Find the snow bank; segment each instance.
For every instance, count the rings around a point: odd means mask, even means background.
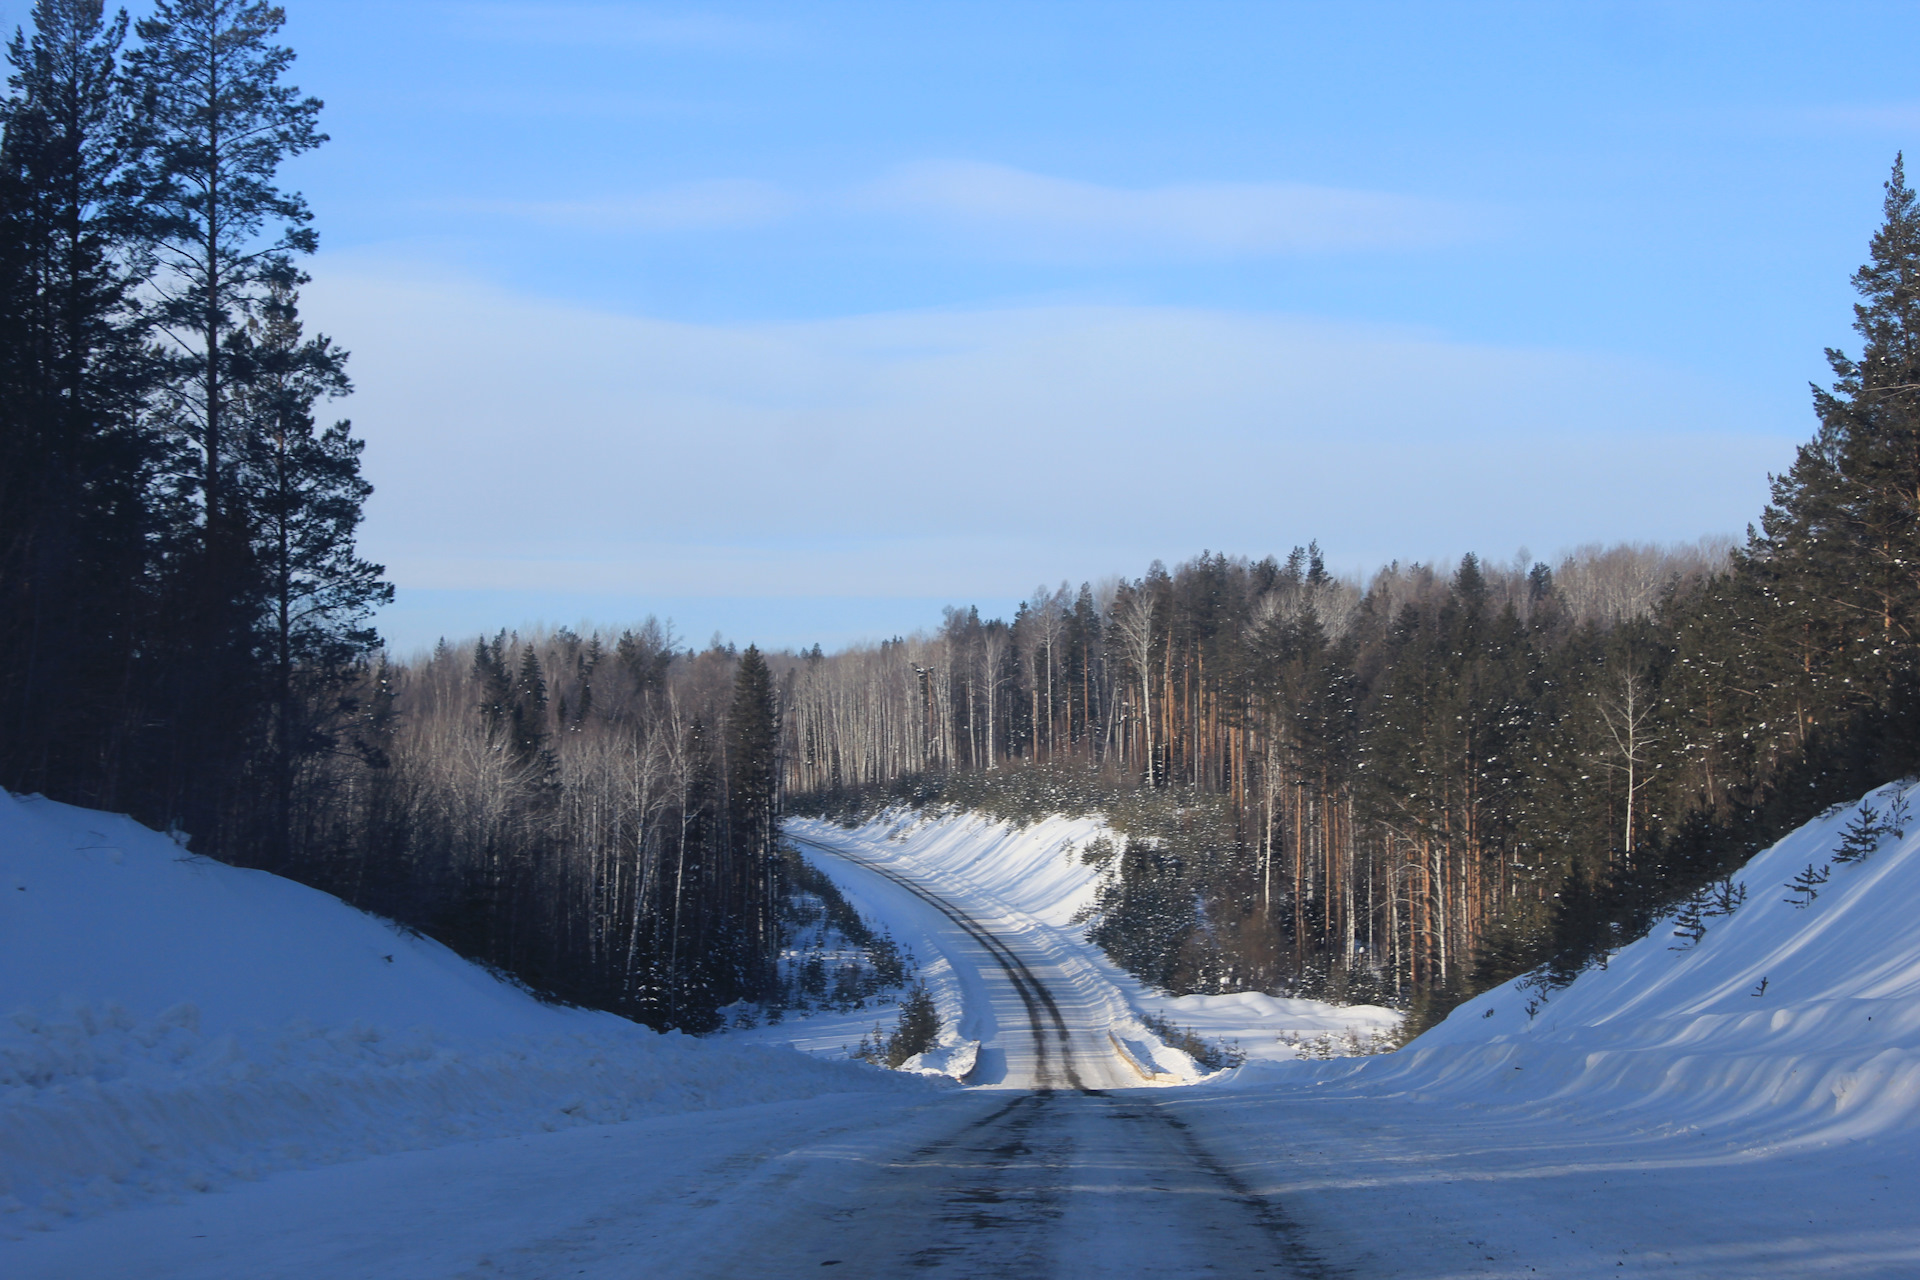
[[[661,1035],[609,1014],[547,1006],[441,947],[294,882],[201,859],[130,819],[0,792],[0,1232],[47,1225],[68,1216],[297,1167],[457,1141],[852,1090],[926,1088],[923,1082],[862,1066],[824,1062],[782,1050]]]
[[[1837,864],[1812,904],[1795,906],[1786,885],[1809,865],[1826,865],[1856,810],[1848,806],[1823,815],[1757,856],[1731,879],[1746,889],[1748,899],[1729,916],[1711,918],[1697,944],[1678,937],[1671,917],[1563,990],[1546,991],[1522,978],[1460,1005],[1444,1022],[1392,1056],[1242,1071],[1242,1082],[1274,1080],[1478,1102],[1525,1102],[1584,1116],[1603,1112],[1669,1132],[1742,1131],[1777,1142],[1824,1142],[1911,1127],[1920,1119],[1920,929],[1920,820],[1859,863]],[[1908,789],[1894,784],[1866,798],[1883,812]]]
[[[851,830],[813,819],[788,819],[784,828],[800,841],[847,849],[870,861],[896,865],[992,919],[996,931],[1011,931],[1057,963],[1056,976],[1093,1004],[1105,1004],[1117,1052],[1146,1079],[1192,1083],[1208,1074],[1186,1054],[1166,1044],[1140,1021],[1142,1015],[1156,1016],[1203,1037],[1232,1044],[1250,1059],[1275,1061],[1367,1050],[1389,1037],[1402,1016],[1393,1010],[1277,997],[1255,992],[1171,997],[1145,985],[1115,965],[1086,938],[1082,915],[1093,907],[1103,870],[1079,856],[1088,844],[1102,835],[1123,843],[1100,816],[1051,817],[1024,827],[972,814],[894,808]],[[964,1007],[963,984],[948,980],[943,965],[935,964],[923,975],[935,994],[948,1035],[956,1039],[985,1033],[972,1024]],[[906,915],[886,921],[898,937],[914,937],[915,921]]]
[[[979,1041],[962,1039],[949,1031],[941,1037],[941,1043],[936,1047],[911,1056],[902,1065],[901,1070],[956,1080],[964,1079],[974,1068],[980,1047]]]
[[[1253,991],[1218,995],[1192,995],[1158,1000],[1155,1012],[1177,1026],[1209,1039],[1236,1046],[1251,1061],[1288,1061],[1298,1058],[1338,1057],[1382,1051],[1390,1046],[1404,1016],[1398,1011],[1374,1005],[1341,1006],[1311,999],[1280,997]]]

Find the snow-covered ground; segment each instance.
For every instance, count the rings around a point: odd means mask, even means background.
[[[1545,1104],[1585,1119],[1603,1113],[1656,1124],[1675,1134],[1738,1132],[1771,1142],[1816,1145],[1920,1125],[1920,819],[1858,863],[1830,862],[1856,809],[1842,806],[1759,854],[1729,879],[1746,897],[1729,915],[1708,916],[1698,942],[1677,936],[1672,916],[1561,991],[1545,991],[1525,978],[1497,987],[1456,1008],[1443,1023],[1391,1057],[1330,1062],[1281,1074],[1248,1066],[1242,1077],[1363,1089],[1374,1095],[1405,1089],[1461,1101]],[[1799,906],[1788,884],[1810,865],[1830,872],[1815,901]],[[1906,789],[1889,785],[1867,797],[1884,814]]]
[[[1135,1063],[1163,1083],[1191,1082],[1206,1074],[1185,1054],[1169,1047],[1141,1022],[1144,1014],[1239,1050],[1253,1061],[1283,1061],[1302,1056],[1376,1046],[1397,1028],[1401,1015],[1376,1006],[1340,1006],[1255,993],[1174,997],[1155,991],[1114,965],[1086,939],[1082,914],[1092,906],[1102,869],[1080,857],[1088,843],[1111,834],[1099,817],[1052,817],[1022,828],[974,814],[896,809],[852,830],[812,819],[789,819],[784,829],[841,887],[852,903],[913,948],[940,1009],[950,1045],[984,1041],[990,1061],[995,1046],[1026,1034],[1018,1003],[995,998],[985,988],[999,979],[996,964],[934,907],[867,868],[879,868],[935,888],[942,899],[958,904],[1047,970],[1053,992],[1075,996],[1096,1043],[1110,1033]],[[816,1051],[835,1052],[853,1028],[793,1022],[760,1035]],[[992,1080],[1024,1086],[1026,1075],[991,1076]],[[1001,1026],[998,1012],[1013,1007],[1015,1026]],[[1125,1083],[1141,1083],[1130,1065]],[[987,1083],[977,1072],[970,1083]]]
[[[1257,1061],[1186,1088],[1115,1088],[1100,1094],[945,1087],[755,1043],[804,1039],[805,1020],[695,1043],[532,1002],[442,952],[295,885],[198,862],[132,825],[37,801],[0,807],[0,991],[30,990],[39,1020],[5,1032],[0,1161],[18,1203],[6,1221],[58,1226],[0,1241],[0,1273],[11,1277],[357,1277],[735,1275],[896,1275],[940,1265],[955,1274],[1104,1275],[1128,1271],[1403,1277],[1920,1275],[1920,930],[1920,824],[1858,863],[1836,866],[1809,906],[1784,903],[1792,876],[1829,858],[1851,811],[1828,814],[1736,873],[1748,900],[1687,946],[1665,925],[1558,993],[1514,983],[1482,996],[1398,1054],[1327,1061]],[[1098,825],[1059,820],[1016,831],[974,819],[893,817],[884,828],[793,828],[861,909],[913,949],[987,1080],[1009,1085],[1107,1053],[1087,1031],[1158,1011],[1180,1025],[1306,1035],[1380,1023],[1251,994],[1167,1002],[1105,965],[1071,923],[1095,872],[1069,855]],[[413,1016],[435,1027],[424,1057],[407,1058],[389,1027]],[[1035,1013],[1007,974],[1022,964],[1060,1014]],[[61,1194],[82,1207],[145,1199],[129,1209],[53,1223]],[[1005,939],[974,938],[916,888]],[[200,1028],[166,1010],[186,993],[200,1006]],[[212,1194],[186,1194],[193,1171],[213,1170]],[[1058,1029],[1045,1062],[1033,1028]]]
[[[1333,1250],[1368,1275],[1421,1277],[1485,1274],[1916,1277],[1920,1267],[1920,987],[1920,821],[1858,863],[1829,864],[1855,809],[1833,810],[1761,853],[1730,879],[1747,897],[1730,915],[1708,917],[1698,943],[1677,936],[1673,918],[1558,992],[1517,980],[1464,1003],[1443,1023],[1392,1056],[1246,1067],[1182,1105],[1190,1123],[1239,1145],[1249,1182],[1326,1226]],[[1815,901],[1798,906],[1788,884],[1811,864],[1830,872]],[[1884,814],[1907,788],[1890,785],[1867,798]]]
[[[925,1086],[871,1068],[655,1032],[608,1014],[545,1005],[441,947],[281,877],[210,863],[130,819],[0,792],[0,1233],[12,1235],[66,1218],[298,1168],[453,1142],[850,1090],[894,1092]]]

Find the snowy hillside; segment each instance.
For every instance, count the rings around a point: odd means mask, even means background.
[[[1074,990],[1148,1068],[1187,1081],[1200,1075],[1185,1055],[1169,1049],[1140,1021],[1143,1014],[1239,1049],[1251,1060],[1286,1061],[1308,1052],[1347,1052],[1350,1045],[1369,1045],[1393,1033],[1400,1015],[1375,1006],[1340,1006],[1255,992],[1174,997],[1155,991],[1114,965],[1085,937],[1082,913],[1093,907],[1102,870],[1079,856],[1091,840],[1112,834],[1100,817],[1051,817],[1021,828],[976,814],[894,809],[852,830],[812,819],[788,819],[785,830],[805,847],[840,848],[939,885],[942,894],[990,919],[1001,936],[1020,938],[1054,963],[1062,989]],[[995,1029],[982,1020],[983,1003],[974,984],[937,950],[941,921],[922,904],[848,873],[844,865],[822,862],[852,899],[930,962],[923,973],[960,1039],[990,1037]],[[799,1031],[788,1031],[793,1043],[814,1047]],[[837,1045],[845,1033],[818,1042]]]
[[[1852,862],[1833,861],[1857,808],[1832,810],[1755,857],[1729,881],[1746,899],[1728,915],[1707,915],[1698,942],[1677,935],[1674,917],[1560,991],[1544,991],[1524,978],[1485,993],[1455,1010],[1446,1021],[1391,1057],[1296,1066],[1270,1075],[1248,1069],[1240,1082],[1283,1079],[1488,1103],[1535,1102],[1571,1116],[1605,1114],[1678,1132],[1744,1133],[1771,1141],[1826,1141],[1910,1127],[1920,1118],[1920,857],[1920,821],[1907,820],[1903,839],[1887,834],[1873,851]],[[1811,866],[1828,874],[1811,903],[1789,886]],[[1895,784],[1866,797],[1884,817],[1908,789]]]
[[[612,1015],[546,1006],[446,950],[294,882],[199,859],[131,819],[0,792],[0,1232],[267,1172],[470,1139],[845,1091],[923,1089],[921,1081],[777,1050],[659,1035]]]

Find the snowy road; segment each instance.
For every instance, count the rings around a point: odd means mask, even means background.
[[[979,1058],[964,1080],[968,1085],[1036,1089],[1096,1090],[1139,1086],[1146,1077],[1118,1053],[1112,1031],[1126,1009],[1124,998],[1089,965],[1081,947],[1060,945],[1041,924],[976,892],[962,897],[876,850],[847,841],[811,838],[796,843],[860,901],[914,941],[917,955],[942,960],[962,988],[963,1023],[981,1039]]]

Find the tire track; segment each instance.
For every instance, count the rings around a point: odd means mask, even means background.
[[[816,852],[848,861],[891,881],[939,911],[976,942],[1006,972],[1027,1013],[1036,1056],[1036,1073],[1043,1089],[1052,1087],[1055,1079],[1048,1046],[1048,1030],[1044,1023],[1050,1021],[1067,1086],[1084,1094],[1099,1095],[1103,1092],[1086,1086],[1074,1066],[1070,1032],[1051,992],[1040,982],[1021,958],[979,923],[916,883],[880,864],[837,849],[805,841],[795,842]]]
[[[1287,1274],[1296,1280],[1334,1280],[1343,1273],[1327,1263],[1275,1199],[1260,1193],[1208,1148],[1176,1114],[1143,1098],[1088,1087],[1075,1070],[1067,1019],[1033,969],[977,919],[892,868],[829,845],[797,840],[810,851],[856,864],[920,898],[985,950],[1013,985],[1027,1014],[1041,1086],[946,1138],[921,1146],[898,1169],[959,1174],[934,1190],[944,1235],[902,1261],[916,1270],[951,1265],[982,1276],[1052,1276],[1060,1263],[1044,1245],[1076,1202],[1060,1174],[1112,1150],[1087,1124],[1146,1122],[1158,1140],[1141,1131],[1131,1168],[1144,1156],[1167,1176],[1185,1176],[1190,1192],[1206,1191],[1178,1214],[1201,1233],[1191,1242],[1220,1266],[1189,1258],[1201,1270],[1226,1270],[1231,1274]],[[1069,1087],[1088,1102],[1054,1093],[1056,1062]],[[1035,1166],[1035,1154],[1054,1150],[1050,1170]]]
[[[1104,1121],[1156,1123],[1174,1165],[1185,1165],[1209,1194],[1189,1210],[1212,1219],[1201,1242],[1235,1274],[1270,1274],[1275,1265],[1297,1280],[1334,1280],[1343,1275],[1308,1243],[1302,1229],[1275,1200],[1253,1188],[1200,1141],[1185,1122],[1160,1106],[1086,1086],[1074,1065],[1069,1029],[1055,998],[1019,955],[978,922],[931,890],[879,863],[832,846],[796,839],[796,843],[819,855],[842,859],[888,880],[940,912],[987,953],[1007,975],[1028,1014],[1040,1087],[970,1124],[960,1132],[920,1147],[901,1168],[948,1169],[963,1175],[957,1185],[941,1187],[943,1225],[965,1228],[972,1241],[951,1235],[921,1248],[906,1260],[915,1270],[956,1263],[979,1275],[1051,1276],[1055,1267],[1038,1261],[1034,1233],[1048,1234],[1071,1196],[1053,1177],[1019,1190],[1005,1184],[1021,1157],[1030,1157],[1038,1144],[1059,1144],[1061,1170],[1076,1165],[1075,1118],[1089,1115],[1079,1109],[1090,1105]],[[1091,1100],[1087,1104],[1056,1097],[1051,1039],[1069,1088]],[[974,1158],[954,1168],[956,1147],[974,1151]],[[1208,1211],[1206,1202],[1226,1210],[1225,1218]],[[1000,1236],[993,1245],[979,1236]]]

